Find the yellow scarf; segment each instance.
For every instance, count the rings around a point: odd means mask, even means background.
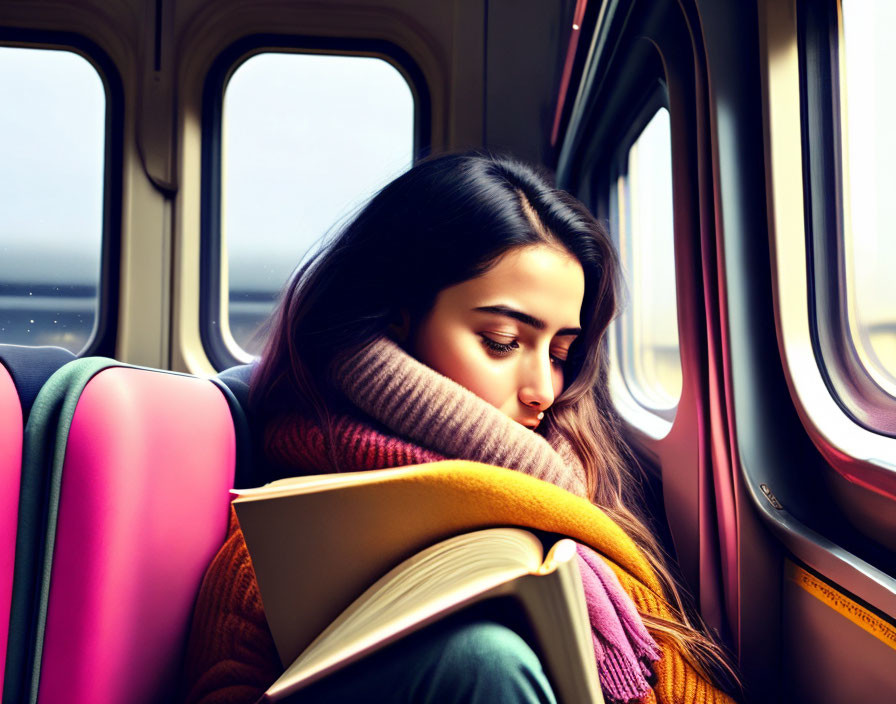
[[[621,528],[600,509],[584,499],[545,482],[515,471],[468,461],[449,460],[384,472],[382,482],[426,486],[428,496],[437,495],[445,511],[438,511],[440,522],[448,521],[446,532],[505,525],[526,527],[564,535],[589,546],[604,556],[641,613],[671,619],[672,613],[663,596],[659,580],[642,552]],[[663,654],[656,666],[657,682],[653,689],[660,704],[721,704],[735,701],[715,687],[687,660],[674,642],[654,634]]]

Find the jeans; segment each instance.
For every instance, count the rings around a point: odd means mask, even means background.
[[[290,704],[389,702],[395,704],[511,704],[556,704],[556,699],[538,658],[526,642],[510,628],[485,619],[466,620],[461,617],[448,619],[405,638],[309,686],[289,699]]]

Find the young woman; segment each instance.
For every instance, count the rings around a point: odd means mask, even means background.
[[[552,187],[531,169],[511,159],[462,153],[425,160],[385,187],[332,242],[300,269],[286,289],[252,383],[251,403],[262,430],[269,477],[384,468],[458,457],[528,473],[587,499],[614,522],[636,564],[644,564],[640,580],[617,568],[622,585],[592,552],[579,561],[587,586],[600,577],[629,639],[619,637],[628,660],[606,657],[599,668],[605,694],[620,701],[658,697],[663,702],[728,701],[706,673],[725,665],[717,647],[688,620],[657,545],[636,509],[628,458],[609,400],[603,335],[616,312],[617,260],[606,232],[576,199]],[[479,619],[456,619],[388,649],[344,674],[323,681],[301,701],[336,701],[342,696],[379,700],[377,687],[385,687],[391,701],[553,701],[553,694],[535,655],[510,629]],[[188,701],[253,701],[279,673],[280,665],[267,627],[242,535],[233,519],[228,539],[206,575],[196,609],[187,666]],[[598,654],[607,643],[591,612]]]

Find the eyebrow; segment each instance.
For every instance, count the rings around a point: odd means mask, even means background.
[[[537,330],[543,330],[548,326],[544,321],[521,311],[502,305],[496,306],[487,306],[477,307],[472,310],[476,311],[502,315],[519,321]],[[568,327],[559,329],[555,336],[579,335],[582,331],[580,327]]]

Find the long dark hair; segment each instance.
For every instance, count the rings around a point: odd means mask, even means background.
[[[468,154],[445,155],[424,160],[383,188],[344,229],[296,272],[285,289],[271,324],[270,334],[253,380],[252,402],[256,413],[264,415],[297,408],[314,411],[329,406],[331,391],[325,387],[328,367],[336,360],[350,356],[386,332],[407,310],[411,326],[428,312],[440,290],[483,274],[507,251],[522,246],[547,242],[564,247],[583,265],[586,284],[581,335],[571,349],[565,377],[572,381],[552,409],[553,414],[593,391],[591,382],[605,365],[600,355],[586,353],[601,350],[600,339],[616,311],[615,281],[618,267],[613,247],[603,227],[572,196],[553,188],[533,169],[511,158]],[[599,384],[598,393],[605,393],[606,384]]]
[[[440,290],[485,273],[504,253],[522,246],[545,243],[564,248],[580,262],[586,277],[581,319],[582,333],[571,347],[565,371],[566,386],[551,407],[544,428],[548,423],[569,441],[586,470],[589,498],[615,520],[645,553],[663,582],[676,622],[644,615],[646,626],[659,635],[676,641],[697,665],[723,662],[717,647],[688,619],[676,586],[646,521],[633,510],[636,480],[630,470],[631,456],[623,441],[609,397],[606,347],[602,339],[617,310],[618,260],[606,230],[574,197],[553,187],[545,177],[518,160],[475,153],[444,155],[424,160],[383,188],[339,234],[299,269],[288,284],[272,320],[271,332],[253,380],[249,404],[261,422],[288,410],[316,415],[326,429],[331,409],[340,399],[330,384],[328,370],[383,335],[408,312],[411,328],[428,312]]]

